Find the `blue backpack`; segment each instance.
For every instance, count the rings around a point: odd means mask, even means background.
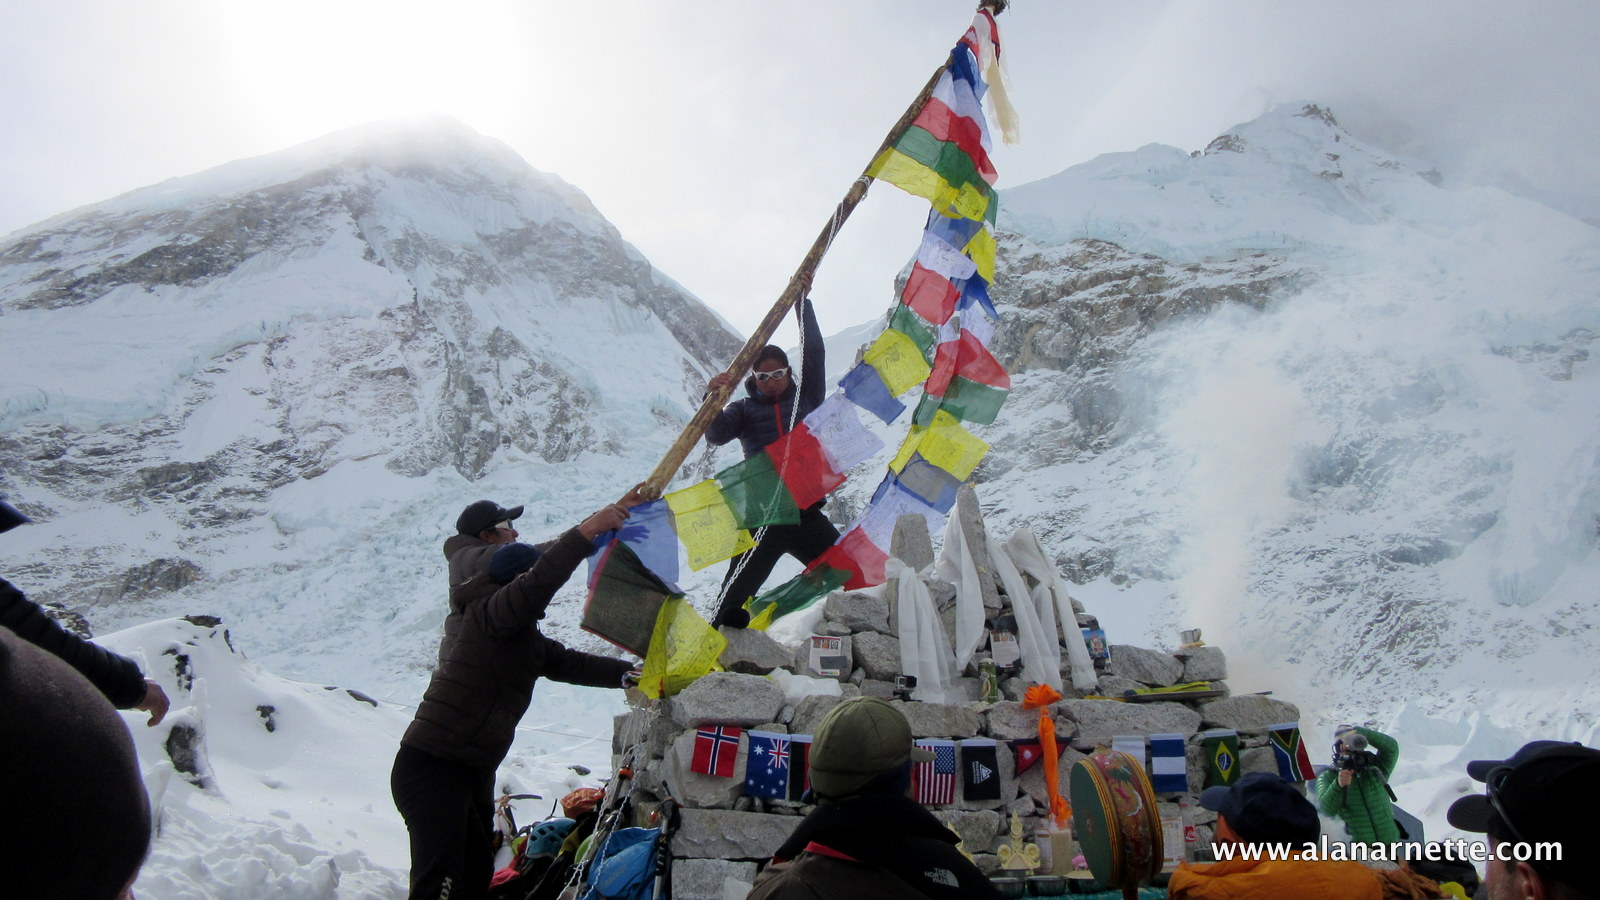
[[[654,895],[658,845],[661,833],[657,828],[622,828],[610,834],[601,846],[590,871],[586,890],[580,896],[580,900],[651,900]]]

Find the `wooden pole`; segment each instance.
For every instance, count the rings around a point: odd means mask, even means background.
[[[807,292],[817,266],[845,221],[865,196],[873,179],[863,169],[863,174],[855,180],[818,236],[783,292],[728,367],[728,372],[736,376],[731,383],[708,393],[697,411],[646,481],[643,493],[649,499],[658,498],[741,380],[739,376],[750,367],[758,351],[767,344],[784,316]],[[872,157],[874,162],[883,151],[899,141],[923,107],[949,65],[948,59],[933,75],[886,137]],[[821,373],[805,373],[811,377],[821,377]]]

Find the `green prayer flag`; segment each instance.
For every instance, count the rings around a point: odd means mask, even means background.
[[[776,471],[770,456],[764,453],[758,453],[717,474],[716,480],[739,528],[752,529],[771,524],[795,524],[799,522],[799,511],[787,487]]]

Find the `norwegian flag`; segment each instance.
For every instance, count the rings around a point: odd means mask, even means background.
[[[714,726],[697,728],[691,764],[691,772],[726,777],[734,776],[739,743],[743,730],[734,726]]]
[[[916,742],[919,747],[934,753],[935,759],[914,764],[912,772],[915,798],[918,802],[927,805],[950,804],[954,802],[958,771],[955,743],[950,740],[927,740]]]

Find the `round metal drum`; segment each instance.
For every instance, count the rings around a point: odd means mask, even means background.
[[[1097,881],[1110,887],[1126,889],[1147,884],[1160,871],[1164,856],[1162,831],[1152,786],[1142,766],[1126,753],[1104,750],[1079,761],[1071,770],[1069,789],[1075,836],[1081,851]]]

